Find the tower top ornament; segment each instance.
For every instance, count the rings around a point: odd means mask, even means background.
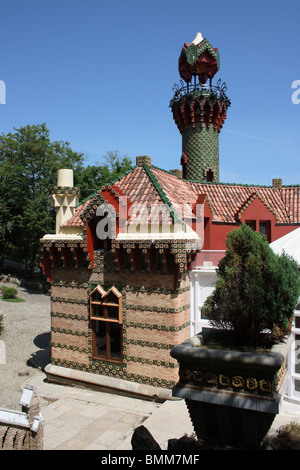
[[[185,43],[182,49],[179,59],[179,73],[181,78],[188,83],[192,80],[192,77],[198,77],[200,83],[205,84],[208,78],[210,81],[220,68],[220,61],[218,49],[213,47],[206,38],[203,38],[202,34],[198,32],[192,43]]]

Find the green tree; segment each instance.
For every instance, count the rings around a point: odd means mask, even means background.
[[[107,151],[105,155],[103,156],[104,164],[96,163],[93,165],[88,165],[83,169],[79,169],[74,172],[74,178],[76,186],[80,187],[81,199],[82,201],[98,190],[105,184],[109,184],[122,176],[132,168],[132,160],[126,156],[120,156],[118,151]]]
[[[289,318],[293,315],[293,311],[296,306],[298,297],[300,293],[300,283],[297,263],[285,254],[278,256],[271,249],[266,239],[246,225],[242,225],[239,229],[235,229],[228,234],[226,241],[227,250],[224,258],[220,261],[217,272],[218,277],[215,290],[211,296],[205,301],[204,312],[214,326],[227,329],[232,335],[235,344],[255,346],[259,343],[262,329],[268,329],[272,332],[275,328],[284,333],[287,327]]]
[[[53,231],[54,223],[54,214],[50,207],[49,187],[57,180],[57,172],[59,168],[73,168],[77,171],[83,168],[84,155],[73,151],[68,142],[51,141],[46,124],[28,125],[5,135],[0,135],[0,215],[1,220],[0,239],[0,255],[1,259],[8,256],[25,264],[30,273],[36,262],[37,254],[39,250],[39,240],[45,233]]]
[[[99,164],[84,166],[86,158],[84,154],[72,150],[68,142],[60,141],[51,141],[49,131],[45,123],[36,125],[29,125],[13,130],[16,132],[0,135],[0,265],[4,258],[12,259],[24,263],[28,274],[31,274],[38,260],[40,238],[46,233],[53,233],[55,226],[55,211],[50,206],[49,188],[56,184],[58,170],[62,168],[74,169],[74,184],[80,187],[81,193],[81,200],[98,190],[105,184],[109,183],[118,178],[132,167],[132,162],[127,156],[120,157],[118,151],[108,151],[104,157],[104,165]]]

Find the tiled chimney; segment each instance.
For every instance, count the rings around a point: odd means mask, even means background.
[[[277,179],[272,179],[272,185],[274,188],[278,188],[281,189],[282,187],[282,179],[280,178],[275,178]]]
[[[137,156],[136,159],[136,165],[139,166],[148,165],[146,166],[151,166],[151,157],[149,156]]]
[[[58,169],[57,185],[51,188],[51,206],[56,208],[56,234],[59,234],[61,230],[61,224],[70,218],[73,214],[76,206],[79,202],[79,198],[80,192],[79,188],[74,187],[73,178],[73,169]]]
[[[170,173],[176,176],[181,179],[182,179],[182,170],[178,169],[173,169],[168,171],[170,172]]]

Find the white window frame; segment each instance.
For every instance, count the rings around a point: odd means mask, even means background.
[[[215,266],[210,268],[195,269],[190,272],[190,337],[191,337],[200,332],[202,328],[210,326],[209,320],[202,318],[201,314],[201,310],[207,297],[213,292],[215,286],[210,286],[212,279],[217,280],[216,270]],[[204,295],[204,287],[210,291],[208,295]],[[207,283],[199,281],[202,280],[207,279]]]
[[[296,335],[300,335],[300,328],[295,328],[295,318],[300,318],[300,310],[294,310],[294,319],[292,327],[293,342],[290,349],[288,357],[288,373],[289,375],[288,380],[288,384],[286,393],[286,397],[290,399],[295,401],[300,402],[300,391],[296,391],[296,382],[300,382],[300,373],[296,373],[297,357],[298,354],[300,361],[300,349],[299,340],[296,340]]]

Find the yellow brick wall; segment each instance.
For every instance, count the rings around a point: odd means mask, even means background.
[[[184,276],[182,280],[178,282],[175,290],[173,275],[161,275],[137,273],[93,273],[89,271],[76,271],[60,270],[53,273],[53,278],[51,290],[52,300],[51,310],[52,314],[51,322],[52,336],[52,362],[67,367],[83,368],[94,373],[99,372],[108,375],[118,374],[121,369],[124,379],[170,387],[177,381],[178,373],[176,361],[170,356],[170,349],[189,337],[189,283],[188,276]],[[88,295],[92,287],[99,283],[106,290],[114,284],[123,294],[124,340],[125,351],[122,363],[118,365],[91,357],[91,329],[89,323],[89,308]]]

